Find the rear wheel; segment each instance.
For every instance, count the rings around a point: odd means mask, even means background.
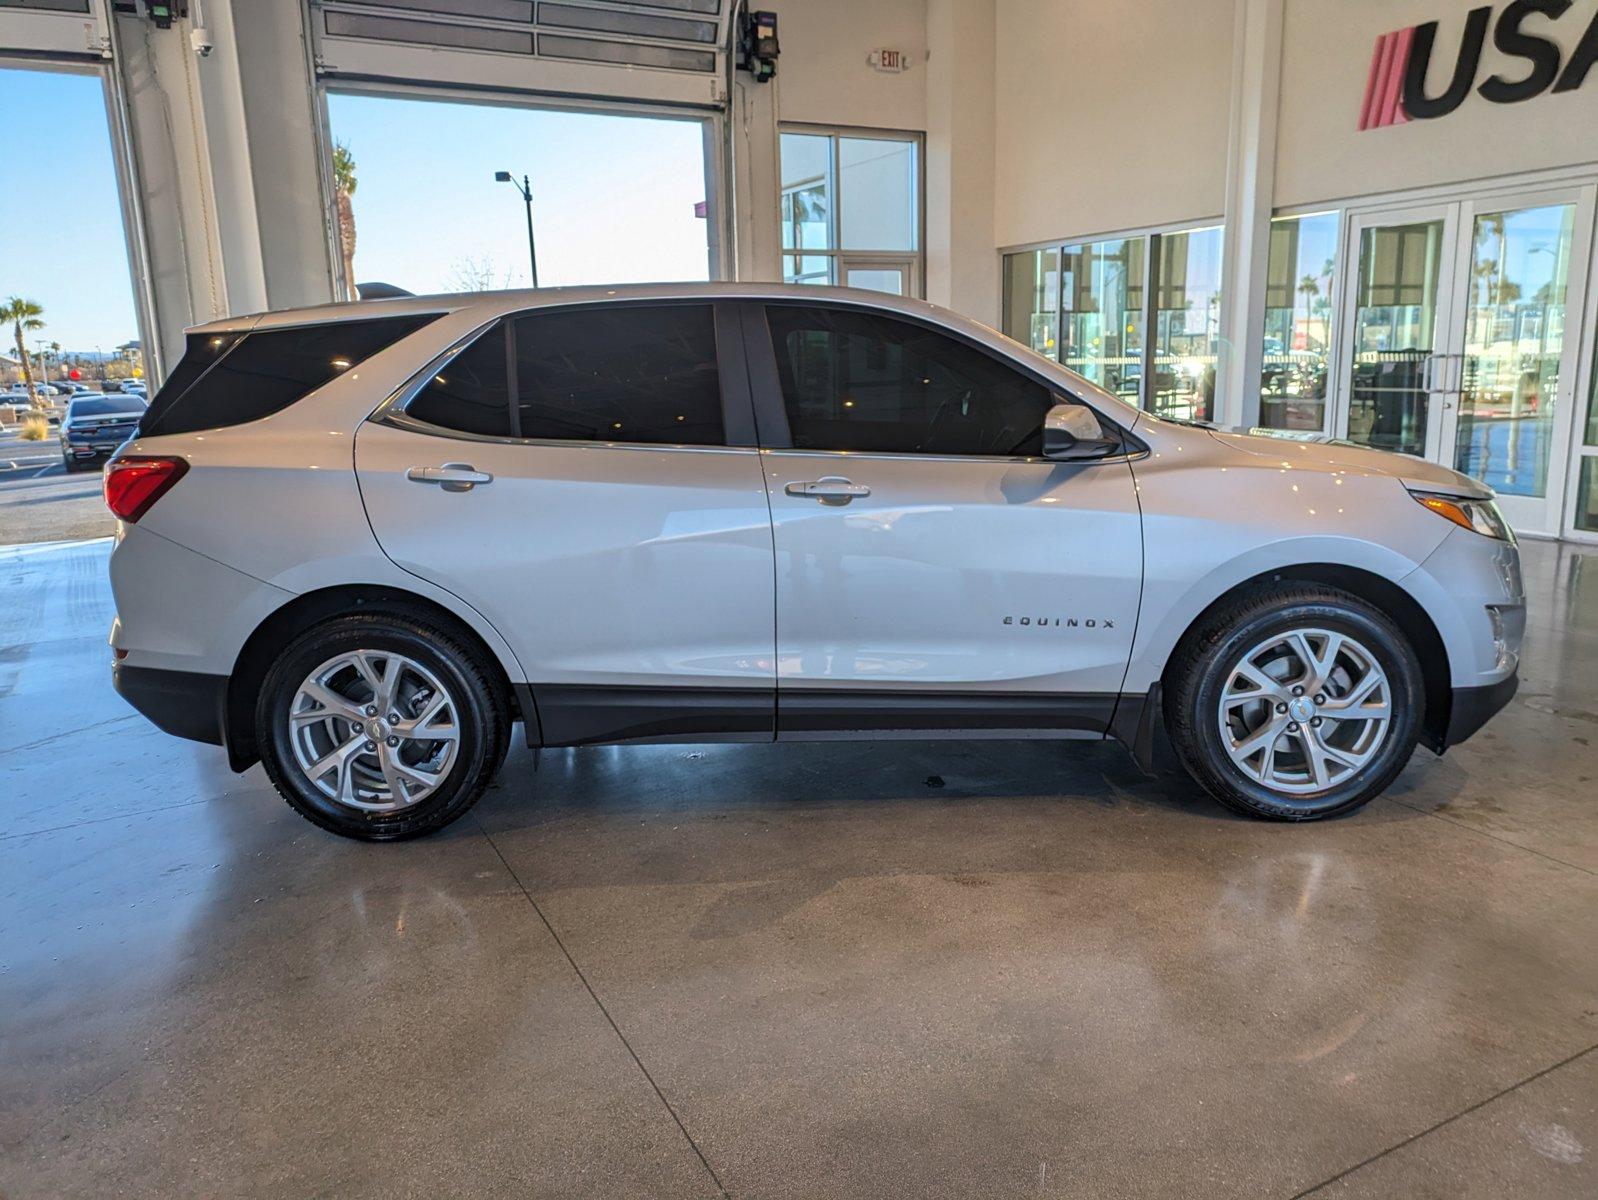
[[[509,739],[509,717],[489,664],[445,629],[404,614],[364,614],[333,619],[300,635],[283,651],[266,676],[256,710],[257,739],[269,777],[288,803],[310,821],[335,833],[365,840],[395,840],[431,833],[461,816],[481,796],[503,758]]]
[[[1424,709],[1424,686],[1418,662],[1404,635],[1383,613],[1350,593],[1321,585],[1281,583],[1264,586],[1225,604],[1188,637],[1172,664],[1166,706],[1167,724],[1179,757],[1190,774],[1223,804],[1250,815],[1286,820],[1318,819],[1359,808],[1391,784],[1412,755]]]

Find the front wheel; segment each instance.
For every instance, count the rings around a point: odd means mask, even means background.
[[[1382,792],[1400,773],[1414,751],[1426,696],[1418,660],[1403,633],[1383,613],[1354,595],[1326,586],[1283,582],[1263,586],[1221,606],[1183,643],[1167,677],[1166,720],[1178,756],[1189,773],[1224,805],[1250,815],[1282,820],[1311,820],[1354,810]]]
[[[267,674],[256,705],[256,734],[268,775],[289,804],[305,818],[334,833],[363,840],[396,840],[434,832],[464,814],[486,789],[509,744],[509,719],[504,699],[484,658],[446,630],[410,615],[373,613],[336,618],[308,630],[287,646]]]

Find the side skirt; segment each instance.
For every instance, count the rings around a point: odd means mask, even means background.
[[[1146,764],[1158,707],[1158,694],[1124,696],[1113,693],[920,692],[842,689],[767,689],[536,684],[516,686],[522,714],[537,714],[523,723],[530,747],[626,743],[760,742],[870,738],[917,739],[1117,739],[1126,743],[1141,764]]]

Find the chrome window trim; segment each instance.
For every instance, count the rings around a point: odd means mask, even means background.
[[[1093,459],[1051,459],[1041,456],[966,455],[905,452],[832,450],[789,448],[762,448],[761,454],[774,454],[837,458],[868,461],[881,459],[947,463],[958,462],[1000,463],[1013,465],[1090,466],[1122,462],[1130,463],[1148,456],[1149,452],[1146,448]]]

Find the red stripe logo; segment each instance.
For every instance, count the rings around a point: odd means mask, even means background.
[[[1408,122],[1410,118],[1403,106],[1402,97],[1404,81],[1414,37],[1414,26],[1381,35],[1374,46],[1358,127],[1359,131]]]

